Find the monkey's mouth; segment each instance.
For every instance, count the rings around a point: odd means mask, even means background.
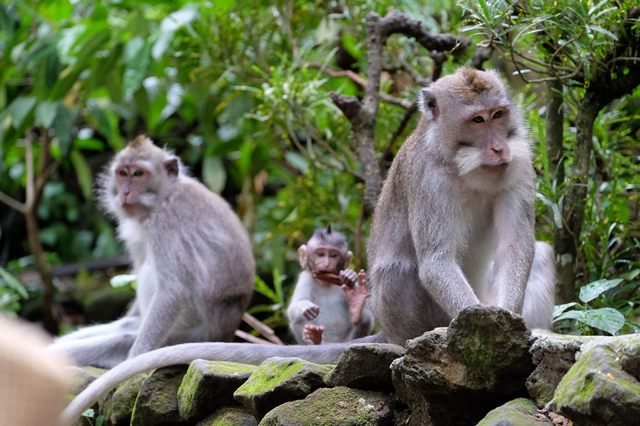
[[[486,172],[490,173],[499,174],[504,172],[508,167],[509,163],[506,161],[499,161],[501,162],[491,163],[485,163],[481,165],[481,169]]]

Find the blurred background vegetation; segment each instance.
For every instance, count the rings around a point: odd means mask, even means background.
[[[41,322],[53,334],[86,322],[107,321],[121,314],[134,293],[130,285],[110,285],[109,278],[126,270],[127,259],[110,223],[96,207],[93,182],[111,156],[134,136],[145,132],[158,143],[175,151],[198,179],[230,201],[252,236],[258,276],[251,312],[286,337],[284,309],[299,270],[295,249],[317,228],[329,224],[347,235],[355,255],[355,268],[366,268],[364,252],[371,216],[364,202],[364,166],[349,122],[330,94],[363,98],[369,69],[367,16],[399,11],[433,34],[447,34],[462,41],[457,51],[431,52],[411,37],[391,36],[383,49],[379,107],[373,123],[375,153],[382,176],[417,118],[414,102],[419,86],[464,64],[498,69],[508,78],[526,115],[536,155],[538,237],[556,246],[561,275],[555,325],[559,331],[586,334],[638,332],[640,272],[640,88],[638,0],[594,1],[494,1],[354,1],[153,1],[4,1],[0,10],[0,310]]]

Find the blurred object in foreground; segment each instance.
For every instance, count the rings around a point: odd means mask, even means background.
[[[45,333],[26,323],[0,315],[0,425],[23,426],[33,426],[47,424],[53,425],[67,403],[66,395],[69,390],[68,364],[62,357],[46,352],[45,348],[50,342]]]

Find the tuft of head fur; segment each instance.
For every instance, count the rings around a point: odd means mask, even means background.
[[[322,228],[315,230],[313,234],[308,243],[309,246],[320,244],[328,245],[336,248],[346,253],[348,250],[348,243],[346,237],[342,233],[335,231],[329,226],[326,228]]]

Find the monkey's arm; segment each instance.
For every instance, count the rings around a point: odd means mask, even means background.
[[[311,300],[312,296],[311,291],[314,284],[312,276],[308,271],[304,270],[299,275],[287,312],[287,316],[291,324],[292,323],[302,324],[316,317],[319,312],[318,306]]]
[[[172,297],[166,289],[164,293],[156,292],[150,304],[149,310],[143,320],[141,326],[134,342],[129,352],[129,359],[141,354],[161,347],[167,345],[167,339],[178,316],[180,307],[182,304],[176,297]]]
[[[535,249],[534,220],[533,194],[528,195],[512,192],[504,193],[502,198],[496,206],[495,217],[498,239],[495,260],[494,286],[497,292],[496,302],[498,306],[511,311],[521,313],[522,309],[525,291],[529,277]]]
[[[455,236],[463,220],[458,217],[459,206],[451,204],[451,201],[431,192],[436,191],[453,191],[449,188],[439,187],[434,181],[433,186],[424,186],[407,195],[409,211],[414,211],[408,216],[410,232],[416,256],[418,272],[421,286],[425,289],[437,304],[452,318],[456,317],[460,311],[469,306],[481,303],[465,277],[456,257],[457,242]],[[425,200],[430,203],[430,209],[440,211],[421,212],[424,208]]]

